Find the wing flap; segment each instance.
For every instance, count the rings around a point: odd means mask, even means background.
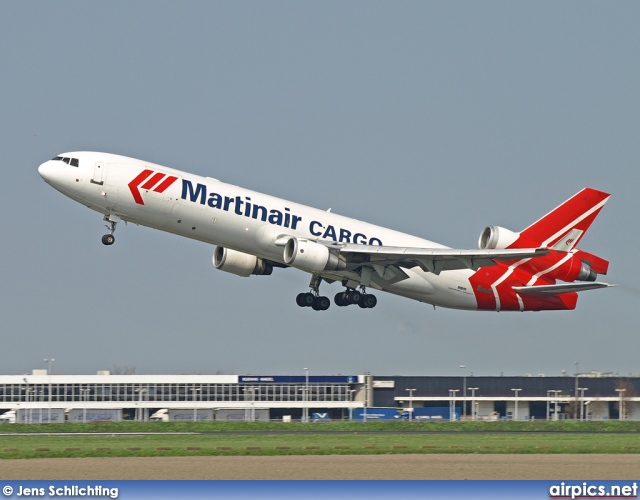
[[[495,261],[511,261],[542,256],[548,254],[549,250],[545,248],[515,249],[506,249],[464,250],[444,248],[421,248],[378,246],[347,244],[340,248],[340,253],[355,256],[365,257],[367,262],[380,266],[387,266],[412,267],[419,266],[425,271],[437,274],[443,271],[461,269],[469,269],[476,270],[483,267],[496,265]]]

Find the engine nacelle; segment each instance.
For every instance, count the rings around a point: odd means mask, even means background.
[[[591,269],[590,265],[582,261],[581,263],[580,272],[578,275],[577,280],[582,281],[596,281],[597,277],[597,273]]]
[[[478,243],[480,249],[505,249],[519,238],[519,234],[499,226],[488,226],[481,232]]]
[[[569,257],[566,253],[560,252],[552,251],[549,255],[529,261],[526,265],[535,272],[543,272],[543,277],[557,280],[561,280],[566,282],[583,281],[596,281],[597,277],[597,272],[592,269],[590,265],[582,260],[576,254]]]
[[[272,265],[253,255],[217,246],[213,255],[213,263],[215,268],[220,270],[244,277],[252,275],[270,275],[273,269]]]
[[[346,268],[346,262],[344,258],[332,252],[324,245],[304,239],[296,238],[290,238],[285,245],[283,260],[287,265],[310,272],[317,272],[333,270],[340,270]]]

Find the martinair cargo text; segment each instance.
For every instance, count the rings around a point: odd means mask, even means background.
[[[378,304],[373,290],[383,291],[442,307],[470,310],[510,311],[571,310],[575,308],[579,291],[611,286],[595,281],[598,274],[606,274],[608,267],[606,260],[578,249],[577,244],[611,195],[587,187],[522,231],[515,232],[496,226],[488,226],[480,233],[479,250],[452,249],[427,240],[221,182],[217,180],[118,155],[93,152],[72,152],[59,155],[39,166],[39,173],[48,184],[75,201],[103,214],[109,231],[101,240],[106,245],[113,245],[116,224],[124,220],[216,245],[212,261],[216,268],[239,276],[268,275],[276,268],[292,267],[311,274],[309,292],[298,293],[296,301],[299,306],[327,310],[332,302],[319,292],[321,282],[340,282],[345,288],[333,298],[337,306],[357,305],[365,310]]]

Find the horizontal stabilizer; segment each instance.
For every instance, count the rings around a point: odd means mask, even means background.
[[[540,297],[547,297],[567,293],[578,292],[588,290],[617,286],[600,282],[586,282],[584,283],[568,283],[548,285],[532,286],[516,286],[512,287],[517,293]]]

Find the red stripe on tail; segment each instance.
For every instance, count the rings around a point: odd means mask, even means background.
[[[573,249],[599,213],[610,194],[590,188],[585,188],[574,196],[522,231],[518,240],[508,248],[522,248],[530,246],[552,246],[570,231],[575,229],[582,232],[572,243]]]

